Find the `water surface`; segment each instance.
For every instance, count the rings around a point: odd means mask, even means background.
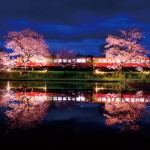
[[[106,149],[110,147],[117,149],[128,149],[142,148],[148,146],[150,135],[150,95],[149,84],[125,83],[80,83],[78,82],[74,83],[70,82],[66,83],[46,82],[16,82],[9,81],[0,83],[0,139],[5,148],[5,149],[10,148],[20,149],[20,147],[27,149],[51,149],[52,147],[56,148],[61,145],[61,146],[69,149],[74,147],[78,148],[79,146],[85,148],[91,147],[92,148],[97,147],[97,144],[104,147]]]

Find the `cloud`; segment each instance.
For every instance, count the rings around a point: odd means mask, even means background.
[[[49,22],[49,21],[57,23],[59,22],[66,24],[78,24],[78,13],[82,14],[90,14],[106,18],[110,17],[123,13],[127,14],[137,19],[137,21],[148,21],[150,16],[150,13],[148,13],[150,9],[150,1],[146,0],[128,0],[124,1],[116,0],[37,0],[1,0],[0,13],[0,17],[3,19],[19,19],[23,18],[32,21],[45,22]]]
[[[87,55],[100,56],[100,54],[99,49],[100,45],[104,43],[105,42],[101,40],[85,39],[87,40],[78,41],[74,42],[76,41],[65,41],[47,40],[47,42],[48,42],[50,46],[50,50],[54,50],[55,52],[59,51],[59,50],[64,48],[66,49],[73,50],[73,51],[75,54],[80,53],[84,55]]]

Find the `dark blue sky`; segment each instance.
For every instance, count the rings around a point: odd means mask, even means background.
[[[150,0],[87,0],[0,0],[0,33],[1,37],[5,35],[10,31],[17,31],[21,30],[25,28],[29,28],[43,35],[45,39],[49,45],[49,49],[54,50],[58,50],[62,48],[72,49],[75,53],[79,52],[85,55],[92,54],[95,56],[100,56],[99,47],[104,43],[106,38],[108,34],[116,35],[119,29],[139,28],[145,33],[145,38],[143,42],[147,49],[150,49]]]

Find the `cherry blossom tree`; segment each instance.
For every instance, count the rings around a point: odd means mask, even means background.
[[[118,72],[121,73],[122,73],[122,70],[126,63],[133,59],[135,60],[144,59],[145,59],[148,52],[140,43],[144,37],[142,33],[137,29],[132,29],[128,30],[120,30],[121,36],[116,36],[108,35],[108,37],[106,39],[107,45],[104,47],[108,49],[105,52],[106,58],[112,58],[115,60],[117,60],[117,63],[113,63],[115,64],[112,66],[108,66],[108,68],[118,69]],[[138,64],[135,64],[135,67],[138,67]]]
[[[139,130],[141,128],[138,122],[143,116],[146,112],[145,107],[146,109],[146,103],[136,102],[126,102],[122,97],[122,101],[118,102],[106,102],[104,107],[105,111],[104,115],[106,118],[105,122],[107,126],[110,126],[120,124],[121,126],[121,131],[128,130]],[[140,91],[138,91],[135,95],[136,98],[138,98],[142,96],[142,92]],[[112,98],[112,97],[114,98],[120,96],[117,94],[109,94],[108,96]]]
[[[0,71],[5,71],[10,69],[10,70],[16,67],[16,64],[17,60],[15,58],[11,57],[9,53],[2,51],[0,51],[0,57],[1,55],[0,60]]]
[[[0,108],[8,108],[10,109],[5,109],[4,114],[6,115],[8,126],[11,128],[30,128],[34,127],[38,124],[42,123],[42,121],[48,110],[50,105],[49,100],[48,102],[46,98],[36,100],[31,97],[28,97],[27,93],[26,95],[26,88],[28,87],[24,86],[22,88],[22,95],[20,99],[19,98],[16,92],[12,89],[10,87],[8,81],[7,86],[5,89],[0,89]]]
[[[42,35],[39,34],[29,29],[25,29],[19,32],[12,31],[14,32],[9,32],[7,36],[3,37],[7,40],[6,41],[5,47],[9,49],[12,49],[13,51],[10,55],[20,59],[24,68],[25,72],[27,68],[27,63],[30,62],[33,57],[42,56],[46,57],[47,59],[50,55],[50,54],[48,50],[48,46],[44,40]]]

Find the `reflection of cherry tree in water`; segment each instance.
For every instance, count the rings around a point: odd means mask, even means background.
[[[26,89],[25,89],[20,101],[17,100],[17,98],[16,93],[10,90],[9,89],[9,93],[1,90],[2,96],[2,98],[0,102],[0,106],[10,108],[5,111],[5,114],[7,117],[9,125],[12,128],[26,128],[33,127],[37,124],[41,123],[42,121],[42,120],[46,114],[47,110],[48,112],[49,105],[48,100],[47,102],[45,98],[39,100],[39,99],[37,100],[30,98],[27,96],[26,95]]]
[[[105,108],[104,108],[106,112],[104,115],[106,117],[105,124],[109,126],[120,124],[121,126],[121,131],[134,130],[139,130],[141,128],[139,124],[138,124],[141,119],[146,112],[145,110],[146,106],[146,104],[145,103],[137,102],[125,102],[125,101],[122,97],[122,101],[118,102],[106,102],[105,104]],[[108,96],[113,98],[118,97],[118,94],[109,94]],[[135,96],[136,96],[136,98],[141,96],[141,93],[138,92]]]

